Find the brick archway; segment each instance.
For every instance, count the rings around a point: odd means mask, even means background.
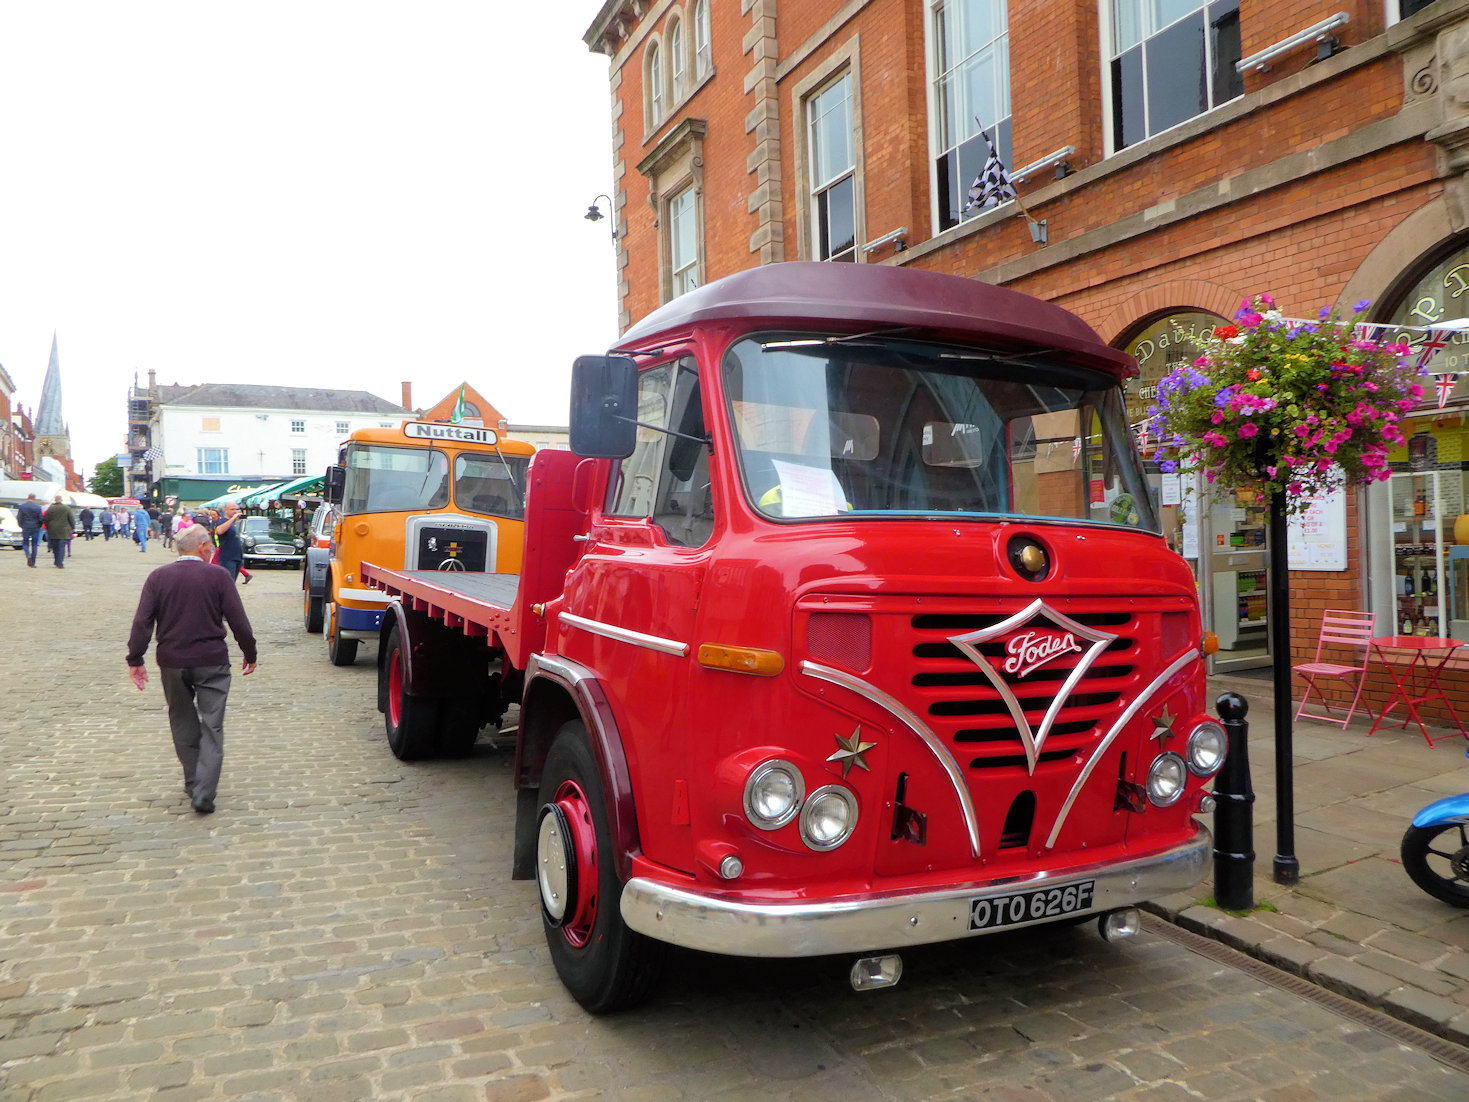
[[[1347,282],[1337,300],[1336,309],[1345,316],[1350,313],[1352,304],[1363,299],[1376,303],[1397,288],[1405,277],[1417,271],[1423,260],[1465,227],[1455,225],[1450,204],[1441,196],[1431,200],[1405,218],[1389,231],[1368,254]]]
[[[1214,313],[1225,319],[1233,317],[1245,295],[1238,291],[1206,280],[1196,279],[1180,279],[1156,284],[1133,296],[1110,313],[1097,327],[1099,335],[1110,344],[1118,346],[1119,338],[1137,327],[1138,323],[1153,316],[1185,310],[1200,310]]]

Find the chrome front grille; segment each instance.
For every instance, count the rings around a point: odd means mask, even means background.
[[[1075,669],[1086,661],[1087,649],[1060,654],[1027,671],[1006,672],[1007,643],[1017,632],[973,645],[1011,692],[1033,732],[1045,734],[1036,751],[1036,774],[1092,750],[1118,712],[1127,689],[1135,681],[1143,618],[1126,611],[1079,612],[1068,609],[1066,616],[1089,629],[1115,636],[1088,666],[1043,732],[1044,719]],[[927,724],[950,746],[957,762],[971,770],[1027,770],[1024,740],[1004,698],[989,678],[952,639],[997,626],[1021,609],[1017,607],[996,614],[928,613],[910,616],[912,671],[911,683]],[[1043,619],[1031,622],[1044,629],[1052,626]]]

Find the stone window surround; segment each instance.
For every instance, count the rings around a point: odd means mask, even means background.
[[[655,140],[660,129],[671,121],[704,85],[713,79],[717,71],[712,60],[712,32],[711,37],[711,56],[708,69],[702,74],[698,73],[691,2],[688,6],[670,4],[654,13],[640,39],[642,54],[639,64],[643,83],[643,89],[644,147]],[[664,111],[655,119],[652,112],[652,97],[648,79],[648,52],[656,44],[661,55],[664,90]],[[684,79],[685,86],[681,94],[672,85],[672,59],[668,54],[669,31],[675,21],[683,27]]]
[[[815,251],[811,218],[812,195],[810,186],[809,167],[807,102],[811,97],[845,73],[850,73],[852,78],[852,110],[854,150],[853,187],[853,209],[855,229],[855,263],[866,263],[867,256],[862,247],[866,240],[865,201],[865,170],[860,52],[860,34],[854,34],[847,42],[838,47],[792,88],[790,96],[794,151],[793,164],[796,209],[797,255],[802,260],[814,259]]]
[[[669,200],[689,188],[694,188],[696,207],[696,282],[702,286],[705,282],[705,236],[703,227],[704,169],[703,145],[707,130],[706,120],[698,118],[685,118],[676,125],[638,165],[636,170],[649,180],[649,202],[653,209],[658,245],[659,302],[667,302],[674,298],[671,265],[671,245],[668,212]]]

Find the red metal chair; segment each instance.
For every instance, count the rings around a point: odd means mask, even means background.
[[[1293,670],[1302,676],[1307,686],[1295,718],[1314,718],[1340,724],[1344,729],[1351,719],[1360,698],[1370,653],[1369,642],[1374,635],[1375,613],[1340,610],[1325,610],[1323,617],[1314,661],[1293,666]],[[1347,682],[1348,688],[1355,680],[1355,693],[1344,718],[1339,716],[1332,709],[1321,683],[1333,681]],[[1357,664],[1352,665],[1322,660],[1323,652],[1328,645],[1354,649],[1358,658]],[[1313,691],[1320,699],[1328,714],[1310,713],[1304,710]]]

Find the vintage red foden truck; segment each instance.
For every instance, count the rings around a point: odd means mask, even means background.
[[[1136,929],[1136,902],[1194,885],[1210,862],[1211,836],[1193,817],[1213,804],[1204,787],[1223,761],[1225,732],[1205,711],[1204,638],[1191,572],[1164,544],[1126,419],[1122,388],[1136,365],[1062,308],[970,280],[891,267],[801,263],[756,268],[682,295],[634,327],[610,356],[580,358],[574,366],[570,452],[540,452],[531,464],[521,576],[409,572],[363,564],[363,577],[396,598],[383,624],[378,695],[392,749],[404,759],[429,753],[438,713],[470,700],[487,716],[517,701],[515,875],[537,879],[550,953],[567,988],[594,1012],[632,1003],[648,990],[666,943],[755,958],[870,953],[1098,913],[1107,935]],[[893,983],[901,962],[890,954],[857,961],[855,987]]]

